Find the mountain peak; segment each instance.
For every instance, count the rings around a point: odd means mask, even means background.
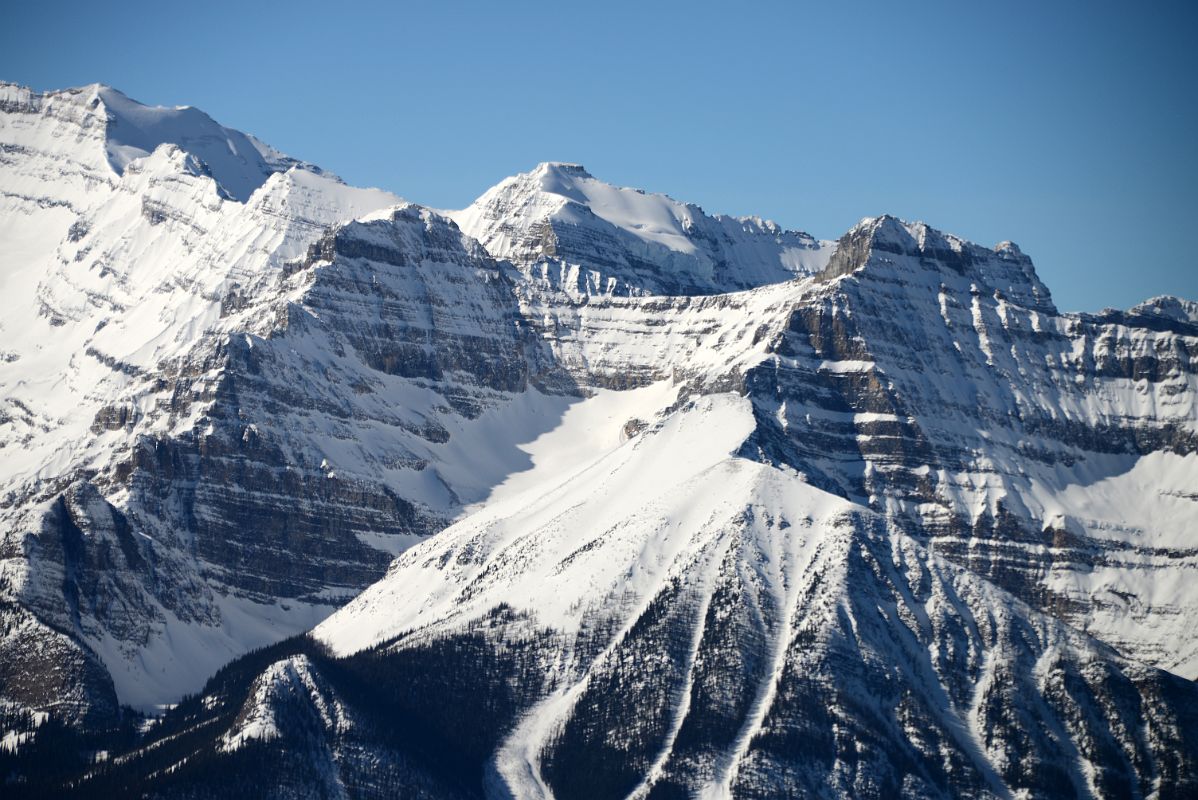
[[[1151,314],[1183,322],[1198,324],[1198,302],[1191,301],[1170,295],[1160,295],[1152,298],[1134,307],[1131,311],[1143,314]]]
[[[230,197],[243,202],[274,173],[296,166],[309,167],[266,146],[253,137],[220,124],[202,110],[191,106],[157,106],[144,104],[105,84],[95,83],[59,91],[40,92],[14,84],[0,84],[0,102],[38,113],[46,113],[51,106],[66,103],[79,109],[71,114],[102,128],[104,153],[110,168],[120,176],[132,161],[148,156],[163,144],[175,145],[201,161],[211,175]]]
[[[534,265],[554,262],[579,274],[566,280],[584,284],[566,291],[587,294],[707,294],[744,289],[815,273],[824,266],[831,250],[805,233],[787,231],[761,218],[709,216],[697,205],[681,202],[666,195],[612,185],[594,177],[580,163],[544,162],[529,171],[503,180],[462,211],[447,212],[466,233],[480,240],[495,258],[510,261],[526,271]]]
[[[569,162],[549,161],[545,161],[538,164],[532,171],[533,174],[566,176],[580,178],[594,178],[582,164]]]
[[[526,184],[528,188],[534,191],[552,195],[559,195],[572,201],[586,205],[588,201],[588,194],[579,187],[583,182],[607,185],[593,176],[580,164],[561,162],[541,162],[531,172],[516,176],[512,179],[518,184]]]
[[[295,160],[284,158],[281,163],[272,163],[252,138],[241,132],[222,126],[200,109],[189,106],[166,107],[145,105],[112,88],[97,84],[91,89],[107,111],[107,147],[110,162],[116,172],[123,172],[129,162],[153,151],[161,144],[174,144],[202,161],[221,186],[234,198],[243,202],[275,172],[293,165]]]
[[[987,294],[997,292],[1018,305],[1050,313],[1056,311],[1047,288],[1039,279],[1030,258],[1011,242],[1002,242],[992,250],[954,235],[945,233],[919,221],[908,222],[888,214],[864,218],[839,240],[834,254],[819,278],[830,280],[867,268],[912,273],[903,280],[911,281],[915,272],[933,270],[943,274],[932,282],[938,285],[959,284],[970,290],[984,288]]]

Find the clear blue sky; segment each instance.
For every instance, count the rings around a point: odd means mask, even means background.
[[[284,151],[328,168],[354,184],[377,185],[433,207],[461,207],[499,179],[545,160],[581,161],[598,177],[696,202],[711,212],[757,214],[832,239],[863,216],[887,212],[928,223],[985,244],[1011,238],[1033,257],[1062,309],[1126,306],[1162,292],[1198,299],[1198,5],[1193,2],[720,2],[494,2],[68,3],[41,0],[9,4],[0,31],[0,77],[45,89],[102,81],[145,103],[198,106],[226,125],[251,132]]]

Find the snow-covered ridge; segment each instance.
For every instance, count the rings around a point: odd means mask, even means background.
[[[529,276],[572,294],[706,294],[743,289],[812,274],[822,269],[831,253],[831,243],[817,241],[808,234],[784,230],[772,222],[753,217],[709,216],[696,205],[679,202],[665,195],[614,186],[592,177],[581,165],[546,162],[531,171],[503,180],[464,210],[445,212],[469,234],[480,240],[494,257],[512,261]],[[564,282],[550,273],[563,267],[575,273]]]
[[[146,106],[107,86],[94,84],[76,89],[41,93],[17,85],[0,83],[0,109],[61,114],[65,112],[78,119],[90,116],[104,125],[106,159],[115,173],[122,174],[130,163],[151,153],[163,144],[173,144],[197,158],[228,195],[243,202],[274,173],[286,170],[301,163],[270,148],[247,134],[220,125],[201,110],[188,106],[168,107]]]

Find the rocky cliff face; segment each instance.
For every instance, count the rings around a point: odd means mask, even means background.
[[[148,680],[136,664],[143,653],[167,637],[174,643],[162,657],[181,671],[179,639],[227,636],[237,617],[283,617],[276,630],[306,626],[380,575],[390,557],[415,539],[438,530],[470,489],[436,472],[455,456],[438,457],[453,428],[503,404],[529,384],[529,359],[510,288],[492,260],[447,221],[415,207],[401,206],[374,221],[340,226],[314,242],[304,255],[244,284],[228,282],[207,301],[206,326],[175,352],[135,364],[93,344],[93,358],[116,375],[99,378],[101,387],[113,390],[94,411],[85,447],[55,485],[28,478],[14,494],[12,545],[20,576],[12,593],[62,630],[73,630],[112,661],[131,665],[118,686],[124,700],[164,701],[184,688],[177,675],[146,693]],[[93,580],[102,567],[113,573],[98,584],[74,589],[66,539],[76,537],[89,564],[78,573]],[[71,592],[84,598],[76,617],[64,616]],[[63,589],[44,576],[63,573]]]
[[[75,652],[75,673],[97,674],[77,713],[97,705],[115,713],[117,700],[146,709],[198,688],[218,666],[244,650],[305,629],[379,576],[394,553],[439,528],[487,485],[461,468],[470,455],[449,433],[503,405],[528,385],[535,360],[509,284],[489,255],[448,221],[380,191],[354,189],[314,170],[274,157],[286,170],[268,174],[241,203],[201,158],[206,132],[169,141],[113,171],[113,127],[126,118],[109,109],[110,90],[39,96],[18,92],[5,131],[34,143],[9,163],[4,186],[19,186],[32,173],[48,191],[82,199],[69,208],[46,198],[8,197],[28,225],[57,237],[63,210],[75,217],[39,262],[9,264],[3,383],[3,591],[12,608],[9,651],[36,655],[45,636]],[[6,684],[9,699],[42,709],[48,692],[18,679]],[[72,141],[82,170],[53,173],[63,139]],[[144,108],[134,115],[150,130],[173,129],[174,110],[157,126],[145,120],[159,111]],[[488,438],[496,448],[515,448],[500,430]],[[374,221],[341,225],[382,207]]]
[[[1160,569],[1191,569],[1196,553],[1183,530],[1193,500],[1186,499],[1195,450],[1195,341],[1183,324],[1138,328],[1056,313],[1029,260],[1008,243],[992,252],[885,218],[848,234],[826,278],[839,271],[838,258],[867,240],[852,273],[823,285],[796,310],[767,358],[746,379],[760,423],[749,453],[794,466],[832,490],[870,506],[943,553],[1045,611],[1087,630],[1127,653],[1194,678],[1195,641],[1185,627],[1198,600],[1184,587],[1161,590]]]
[[[576,165],[547,164],[503,182],[462,212],[436,213],[375,190],[354,189],[189,109],[149,109],[103,87],[41,95],[5,84],[2,93],[0,308],[0,679],[8,770],[59,789],[48,752],[78,754],[77,776],[92,749],[124,752],[78,785],[80,792],[220,793],[247,776],[292,796],[411,792],[416,796],[1184,796],[1195,791],[1198,581],[1192,526],[1198,514],[1198,312],[1192,302],[1162,297],[1127,311],[1061,315],[1027,257],[1009,242],[990,249],[890,216],[865,220],[835,243],[601,182]],[[202,688],[208,688],[139,735],[121,705],[150,709]],[[366,588],[313,633],[220,667],[252,649],[309,629]]]

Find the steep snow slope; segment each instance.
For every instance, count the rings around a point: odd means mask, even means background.
[[[689,533],[711,513],[706,500],[689,494],[676,505],[691,509],[680,519],[638,519],[640,508],[686,485],[721,462],[753,429],[747,403],[737,398],[716,396],[699,399],[692,413],[672,416],[660,437],[649,437],[650,445],[667,438],[672,444],[664,461],[656,448],[619,445],[620,424],[610,424],[608,446],[597,451],[607,457],[585,461],[570,471],[543,466],[531,490],[488,505],[452,529],[453,534],[438,538],[444,547],[400,557],[389,571],[389,578],[368,589],[314,634],[340,654],[349,654],[417,627],[455,625],[505,602],[519,613],[533,613],[547,625],[577,633],[591,606],[625,590],[639,595],[649,591],[638,582],[653,579],[661,563],[675,560],[667,528]],[[628,541],[612,543],[624,555],[617,559],[605,548],[592,557],[586,545],[601,533],[616,535],[616,528],[627,528]],[[461,550],[500,554],[497,561],[455,558],[454,574],[445,574],[439,563],[442,554]],[[646,550],[643,537],[659,529],[667,532],[648,544],[662,551]]]
[[[1198,641],[1187,623],[1198,610],[1193,572],[1198,551],[1181,531],[1197,510],[1185,483],[1195,451],[1198,334],[1186,316],[1186,302],[1164,297],[1119,317],[1060,315],[1028,258],[1009,242],[990,250],[929,228],[884,217],[866,220],[843,237],[827,269],[815,281],[782,283],[740,293],[701,297],[651,298],[590,297],[586,303],[553,300],[553,294],[521,294],[521,306],[538,336],[579,385],[624,388],[669,379],[698,391],[737,389],[752,400],[758,425],[743,454],[798,469],[818,486],[872,507],[918,537],[934,537],[937,550],[997,582],[1026,601],[1097,635],[1127,654],[1189,677],[1198,674]],[[1122,511],[1094,514],[1125,474],[1132,478]],[[1149,490],[1161,504],[1144,504],[1129,492]]]
[[[792,472],[729,456],[754,428],[752,409],[743,397],[715,395],[696,399],[634,438],[570,473],[545,475],[546,491],[499,501],[400,557],[383,580],[319,626],[313,634],[344,656],[380,644],[380,656],[405,663],[466,637],[480,637],[492,654],[484,675],[463,673],[459,679],[477,691],[515,669],[543,673],[543,683],[520,683],[525,708],[496,744],[490,793],[495,796],[572,797],[598,792],[641,797],[669,790],[705,796],[775,797],[781,791],[860,796],[891,792],[929,796],[1002,796],[1008,794],[1182,792],[1193,778],[1198,730],[1183,706],[1198,696],[1192,684],[1124,661],[1108,649],[929,552],[861,507],[813,488]]]
[[[448,213],[467,233],[478,239],[497,259],[513,261],[533,287],[562,293],[574,298],[592,295],[667,294],[712,294],[763,285],[818,272],[830,258],[830,242],[818,242],[807,234],[783,230],[774,223],[757,218],[709,217],[697,206],[681,203],[663,195],[612,186],[594,178],[580,165],[544,162],[530,172],[507,179],[483,194],[467,209]]]
[[[99,84],[43,94],[14,84],[0,82],[0,240],[6,244],[0,255],[0,283],[6,332],[21,330],[10,312],[18,311],[25,298],[20,285],[39,281],[42,260],[51,255],[78,215],[110,194],[130,163],[147,156],[163,144],[172,144],[196,159],[198,169],[216,179],[220,194],[244,201],[273,174],[298,166],[313,172],[319,171],[283,155],[242,133],[220,126],[198,109],[145,107],[111,88]]]

